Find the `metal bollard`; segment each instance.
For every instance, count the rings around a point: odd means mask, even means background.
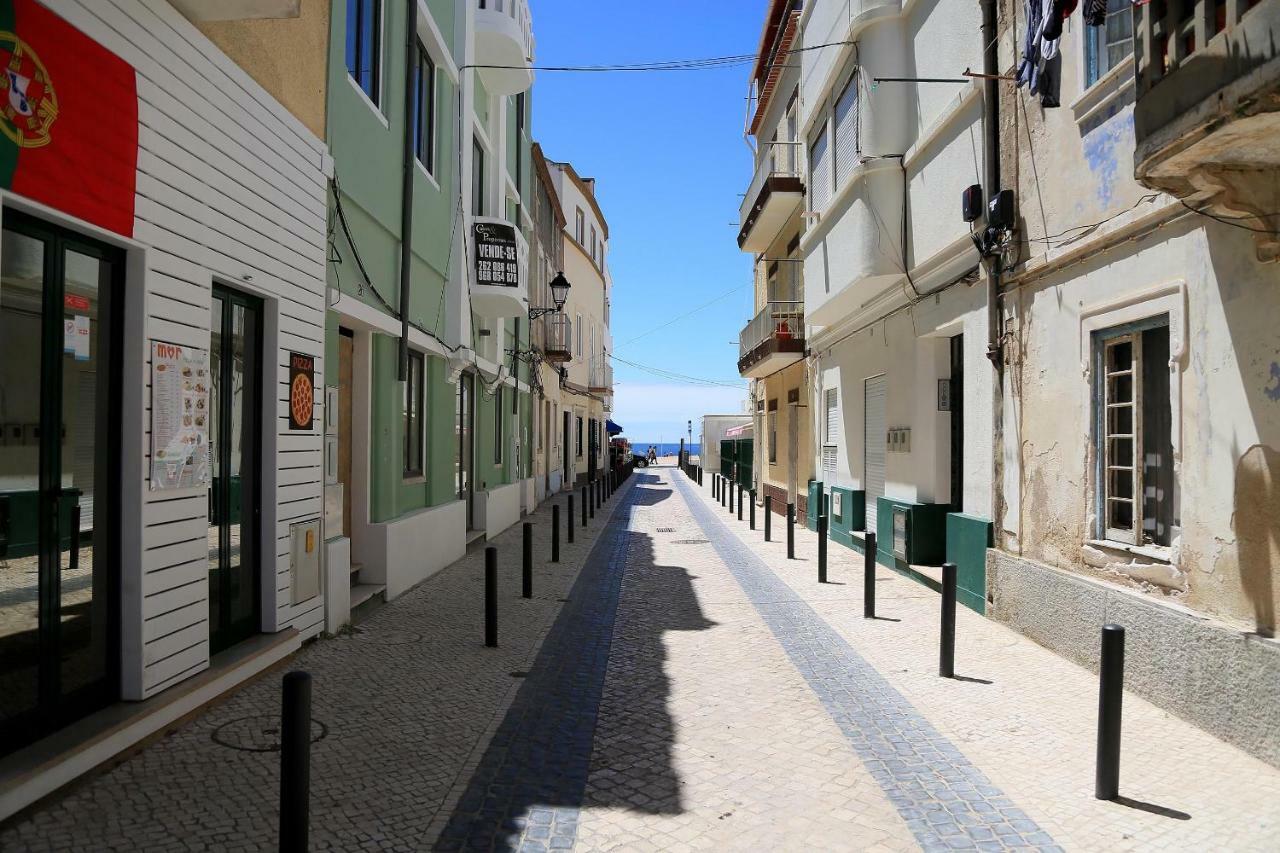
[[[719,482],[719,496],[720,504],[723,508],[727,503],[725,491],[727,487],[726,484],[727,482],[722,475]]]
[[[522,582],[522,597],[526,599],[532,598],[532,568],[533,524],[526,521],[523,525]]]
[[[730,515],[732,515],[734,511],[734,495],[735,487],[739,489],[741,488],[736,483],[730,482],[728,492],[728,510]]]
[[[698,485],[701,486],[703,485],[703,468],[699,465],[697,468],[697,477]]]
[[[737,519],[739,522],[743,520],[744,505],[743,496],[744,491],[742,484],[737,484]]]
[[[1105,624],[1102,629],[1099,681],[1099,703],[1096,762],[1095,797],[1101,800],[1115,800],[1119,795],[1119,780],[1124,672],[1125,628],[1115,624]]]
[[[939,673],[940,677],[949,678],[954,677],[954,663],[956,620],[956,601],[957,567],[951,563],[945,563],[942,567],[942,578]]]
[[[595,516],[595,510],[597,505],[596,500],[596,496],[597,492],[595,486],[595,481],[591,481],[591,484],[587,487],[586,498],[588,505],[589,515],[592,520]]]
[[[587,525],[588,521],[588,508],[589,504],[587,487],[585,484],[582,488],[582,497],[581,522],[584,529]]]
[[[495,546],[487,546],[485,550],[484,603],[484,631],[486,647],[497,647],[497,595],[496,591],[497,577],[497,551]]]
[[[557,503],[552,505],[552,529],[551,562],[559,562],[560,542],[560,507]]]
[[[877,549],[875,532],[866,532],[865,537],[864,566],[864,618],[874,619],[876,606],[875,598],[876,594],[876,563]]]
[[[309,821],[309,776],[311,732],[312,681],[309,672],[293,671],[284,675],[281,720],[281,770],[279,848],[282,853],[301,853],[308,849]]]
[[[713,474],[712,492],[712,496],[713,500],[718,500],[719,496],[718,487],[718,474]]]
[[[787,537],[787,559],[795,559],[795,551],[794,547],[795,543],[794,529],[795,521],[795,506],[793,502],[788,502],[786,511]]]
[[[755,505],[756,492],[754,488],[750,492],[749,529],[754,531],[756,526],[756,503]]]
[[[764,541],[768,542],[771,541],[771,527],[772,505],[772,496],[767,494],[764,498]]]
[[[573,523],[574,513],[574,495],[571,491],[567,496],[567,517],[566,522],[567,542],[570,544],[574,543],[574,527]]]
[[[818,551],[818,577],[819,583],[827,583],[827,529],[828,519],[826,513],[821,513],[817,519]]]

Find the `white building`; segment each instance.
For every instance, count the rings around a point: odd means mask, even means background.
[[[987,297],[969,227],[959,216],[964,188],[982,182],[983,92],[978,82],[915,82],[919,78],[959,78],[965,68],[982,68],[979,4],[907,4],[820,0],[805,5],[800,20],[800,54],[799,133],[807,151],[807,226],[800,240],[812,394],[809,400],[816,476],[826,492],[841,491],[841,514],[831,518],[832,534],[854,548],[863,548],[863,531],[877,531],[880,562],[910,574],[929,575],[923,566],[941,564],[960,539],[990,536],[992,463],[991,443],[993,372],[988,360]],[[985,599],[981,545],[962,564],[960,600],[981,611]]]
[[[42,61],[59,108],[41,128],[45,149],[70,156],[71,171],[45,160],[43,181],[4,191],[0,286],[0,521],[0,694],[5,777],[16,781],[0,789],[0,816],[13,812],[283,657],[321,630],[322,394],[325,311],[326,189],[330,166],[324,143],[226,56],[180,12],[162,2],[52,0],[25,6],[13,36]],[[78,717],[78,739],[70,749],[44,737]],[[76,144],[95,150],[92,169],[73,159]],[[129,709],[112,706],[143,698],[155,701]]]

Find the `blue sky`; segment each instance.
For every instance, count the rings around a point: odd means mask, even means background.
[[[751,154],[742,136],[749,64],[703,71],[596,73],[537,72],[533,94],[533,132],[549,158],[571,161],[580,174],[597,178],[598,197],[610,227],[610,263],[614,286],[611,322],[616,355],[631,362],[691,376],[737,383],[738,388],[677,383],[616,361],[614,417],[635,443],[679,440],[690,417],[696,422],[703,413],[740,410],[747,386],[736,374],[738,332],[751,316],[751,257],[736,247],[739,202],[752,176]],[[538,65],[595,65],[744,54],[757,50],[766,0],[602,2],[594,0],[531,0]],[[741,289],[688,317],[650,334],[644,333],[736,287]]]

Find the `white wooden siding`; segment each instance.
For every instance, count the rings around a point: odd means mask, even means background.
[[[163,0],[44,0],[51,9],[136,68],[139,105],[139,141],[134,240],[146,248],[144,281],[130,275],[126,289],[145,288],[145,335],[127,346],[144,347],[142,384],[141,478],[148,479],[150,460],[150,339],[208,349],[212,283],[219,281],[264,299],[264,407],[275,426],[263,435],[262,629],[270,632],[296,627],[305,637],[319,632],[324,615],[321,596],[296,604],[290,600],[288,523],[319,518],[322,505],[322,395],[317,395],[314,428],[309,432],[289,431],[285,401],[289,350],[315,356],[316,386],[323,389],[327,177],[325,145]],[[144,481],[141,506],[125,507],[126,517],[141,512],[141,552],[123,553],[124,615],[141,614],[142,625],[126,625],[124,630],[141,648],[125,643],[123,686],[125,699],[146,698],[209,666],[206,488],[151,492]]]

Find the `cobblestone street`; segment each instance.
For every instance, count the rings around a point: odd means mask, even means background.
[[[879,619],[862,619],[861,555],[832,544],[829,584],[816,583],[816,536],[798,527],[796,560],[785,557],[785,524],[775,517],[771,544],[726,510],[674,467],[638,471],[577,533],[557,564],[550,563],[550,500],[535,513],[535,598],[519,598],[519,525],[500,536],[499,649],[482,646],[480,549],[383,608],[348,634],[312,643],[286,665],[314,674],[316,734],[312,755],[312,847],[339,850],[936,850],[1274,850],[1280,827],[1280,772],[1132,695],[1125,695],[1121,802],[1093,799],[1097,677],[964,607],[957,616],[957,679],[937,678],[937,594],[881,568],[878,580]],[[280,757],[273,747],[279,700],[279,668],[132,756],[0,828],[0,850],[274,850]]]

